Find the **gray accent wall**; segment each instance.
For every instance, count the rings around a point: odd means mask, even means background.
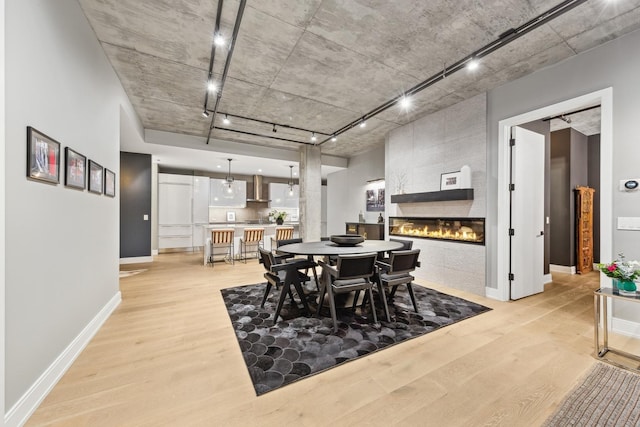
[[[487,202],[490,236],[489,234],[487,286],[497,287],[497,218],[499,121],[589,93],[611,87],[613,94],[613,160],[611,178],[614,184],[612,190],[612,210],[614,227],[601,233],[612,233],[612,253],[600,254],[603,261],[612,260],[617,252],[623,250],[629,259],[640,259],[640,242],[637,231],[616,230],[615,225],[618,216],[640,216],[640,192],[620,192],[616,185],[619,180],[637,175],[639,148],[636,137],[640,134],[640,122],[637,118],[640,107],[640,86],[637,79],[640,74],[640,55],[634,55],[640,45],[640,31],[636,31],[608,43],[494,89],[488,93],[488,153]],[[640,320],[636,309],[634,314],[630,304],[626,304],[615,312],[626,318]]]
[[[572,230],[570,225],[572,217],[571,197],[572,193],[570,185],[571,151],[571,129],[569,128],[551,133],[551,165],[550,176],[553,183],[550,190],[551,200],[550,223],[550,237],[551,245],[550,260],[551,264],[563,266],[572,266],[571,252],[572,248],[571,241]]]
[[[134,153],[120,152],[120,258],[151,256],[151,244],[152,168],[151,155]],[[144,215],[148,215],[148,219],[144,221]]]
[[[588,186],[595,189],[593,204],[593,219],[594,225],[593,229],[594,237],[594,263],[600,263],[600,134],[588,136]]]
[[[6,275],[5,408],[9,411],[53,364],[108,303],[119,297],[119,194],[114,198],[66,188],[62,182],[52,185],[28,180],[25,175],[26,143],[26,127],[32,126],[71,148],[119,174],[119,131],[121,106],[135,121],[134,126],[141,136],[142,127],[113,69],[76,0],[8,0],[4,10],[6,21],[6,100],[5,154],[8,161],[4,170],[6,182]]]

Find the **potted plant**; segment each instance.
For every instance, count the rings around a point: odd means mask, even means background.
[[[283,211],[279,211],[275,209],[269,213],[269,217],[275,220],[276,224],[278,225],[282,225],[287,215],[287,212]]]
[[[598,264],[598,269],[604,273],[608,277],[614,279],[614,284],[618,289],[620,294],[625,295],[635,295],[637,287],[634,281],[640,277],[640,263],[637,261],[626,261],[624,256],[621,252],[618,256],[619,258],[608,264],[604,263]]]

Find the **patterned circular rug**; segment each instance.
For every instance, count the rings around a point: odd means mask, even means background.
[[[315,317],[317,293],[310,291],[305,296],[314,313],[313,317],[306,317],[294,291],[297,304],[293,305],[289,297],[285,302],[277,322],[274,326],[273,316],[280,291],[272,290],[263,309],[260,305],[267,284],[262,283],[221,290],[237,339],[256,391],[260,395],[303,378],[323,371],[349,361],[490,310],[486,307],[466,300],[413,284],[419,313],[414,311],[405,287],[401,286],[389,306],[392,321],[386,323],[381,304],[377,303],[379,324],[373,324],[369,303],[364,311],[359,307],[354,311],[350,308],[338,309],[339,330],[333,334],[333,326],[326,300],[320,317]],[[304,292],[309,290],[308,284]]]

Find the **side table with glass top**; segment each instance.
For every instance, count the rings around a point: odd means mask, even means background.
[[[606,288],[602,288],[594,291],[594,312],[595,316],[594,333],[594,339],[596,355],[598,358],[606,360],[612,363],[617,364],[616,362],[606,359],[605,355],[609,352],[623,356],[636,361],[640,362],[640,356],[618,349],[613,348],[609,346],[609,339],[608,334],[609,330],[608,321],[608,300],[621,300],[633,303],[640,303],[640,293],[633,296],[621,295],[617,289]],[[600,319],[602,319],[602,347],[600,343]]]

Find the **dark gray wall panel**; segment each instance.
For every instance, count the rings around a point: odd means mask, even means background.
[[[592,135],[588,137],[588,186],[595,189],[593,205],[593,219],[594,225],[593,229],[594,237],[594,262],[600,262],[600,135]]]
[[[151,256],[151,223],[150,219],[151,213],[151,155],[143,154],[120,152],[120,258]],[[149,219],[145,221],[143,215],[148,215]]]
[[[570,187],[573,191],[577,186],[588,186],[587,162],[588,158],[588,153],[587,136],[571,128],[571,145]],[[575,192],[572,191],[570,224],[570,244],[571,266],[577,265],[576,230],[576,201]]]
[[[571,266],[571,247],[570,243],[571,227],[572,193],[569,182],[570,176],[570,150],[571,146],[570,129],[565,129],[551,133],[550,168],[550,211],[551,215],[550,222],[550,236],[551,242],[550,263],[556,265]]]

